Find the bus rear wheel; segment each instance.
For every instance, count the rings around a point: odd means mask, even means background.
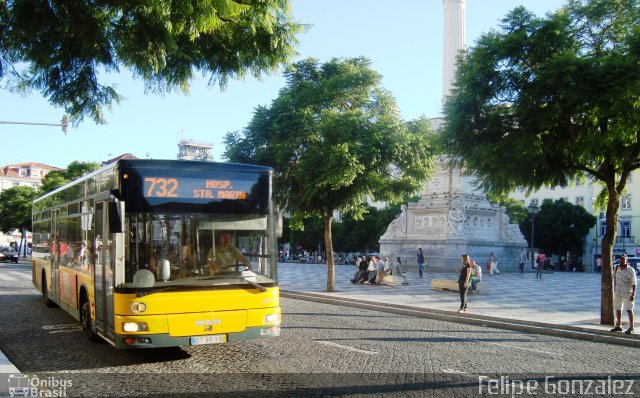
[[[42,294],[44,302],[46,307],[52,308],[56,306],[55,302],[48,298],[48,290],[46,276],[44,272],[43,271],[42,278]]]
[[[100,337],[93,331],[91,318],[90,303],[85,297],[82,302],[81,311],[81,322],[83,330],[87,337],[90,342],[96,342],[100,340]]]

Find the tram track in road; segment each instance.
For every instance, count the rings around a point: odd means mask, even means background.
[[[640,336],[632,335],[613,335],[608,332],[588,329],[565,325],[554,325],[535,322],[477,315],[467,313],[463,314],[440,310],[385,303],[379,303],[341,296],[329,293],[324,294],[284,290],[280,290],[281,297],[370,310],[396,314],[478,326],[495,328],[535,334],[562,337],[580,340],[640,348]]]

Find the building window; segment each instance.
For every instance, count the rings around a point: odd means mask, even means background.
[[[584,207],[584,197],[576,197],[575,200],[575,205],[579,206]]]
[[[581,186],[582,184],[582,177],[576,177],[575,180],[575,186]]]
[[[631,232],[631,222],[627,220],[621,220],[621,235],[623,238],[628,237],[630,236]]]
[[[631,208],[631,194],[624,194],[621,200],[621,209],[624,210],[630,210]]]

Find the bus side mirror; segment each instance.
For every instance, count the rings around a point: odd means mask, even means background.
[[[108,220],[109,222],[109,233],[123,233],[125,202],[109,202]]]

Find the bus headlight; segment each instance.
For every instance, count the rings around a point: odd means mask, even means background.
[[[264,317],[264,323],[275,323],[279,321],[280,319],[278,312],[273,314],[269,314]]]
[[[136,332],[147,331],[148,329],[146,322],[127,322],[123,323],[123,331],[126,332]]]

